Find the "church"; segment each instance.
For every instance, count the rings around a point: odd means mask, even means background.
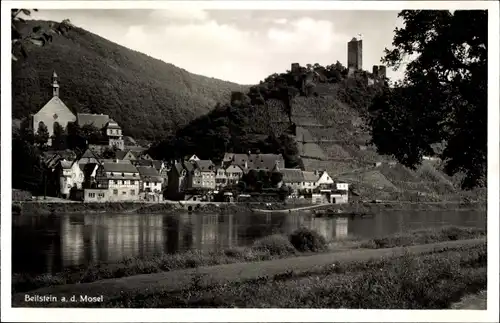
[[[76,122],[80,127],[86,125],[93,125],[102,131],[108,137],[108,145],[123,150],[124,148],[124,144],[121,127],[112,119],[108,115],[100,114],[87,114],[79,113],[76,115],[71,111],[59,97],[59,88],[58,76],[54,70],[52,86],[53,96],[37,113],[32,116],[32,126],[35,133],[38,131],[40,124],[44,124],[47,128],[49,135],[48,145],[51,146],[51,137],[53,136],[55,124],[57,123],[65,129],[70,122]]]

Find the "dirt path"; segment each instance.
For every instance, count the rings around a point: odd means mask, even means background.
[[[376,259],[386,256],[401,255],[406,251],[416,254],[431,252],[464,246],[472,246],[484,243],[487,239],[475,239],[471,240],[451,241],[415,246],[404,248],[400,247],[384,249],[365,249],[319,254],[267,261],[248,263],[239,263],[214,266],[134,276],[116,279],[103,280],[91,283],[54,286],[40,289],[26,293],[20,293],[13,295],[13,306],[36,306],[36,303],[25,303],[25,294],[34,295],[54,295],[60,300],[62,296],[69,297],[76,295],[98,296],[103,295],[105,300],[109,297],[116,297],[122,292],[132,292],[137,291],[146,292],[175,291],[191,285],[194,277],[199,277],[199,284],[207,286],[215,283],[234,282],[260,277],[264,275],[273,275],[285,272],[289,270],[303,271],[330,264],[336,261],[346,262],[357,261],[366,261],[372,259]],[[71,304],[55,303],[44,303],[43,306],[67,306]]]
[[[476,294],[464,296],[461,301],[454,304],[452,304],[451,308],[453,309],[470,310],[486,310],[487,308],[487,294],[486,290]]]

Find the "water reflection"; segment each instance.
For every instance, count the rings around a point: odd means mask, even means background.
[[[127,257],[145,257],[153,255],[191,250],[212,251],[251,244],[255,239],[276,233],[288,234],[300,227],[306,227],[317,231],[328,240],[341,239],[351,235],[359,237],[371,237],[427,227],[443,226],[448,224],[482,227],[486,227],[485,212],[415,212],[390,212],[378,215],[373,218],[315,218],[308,214],[291,214],[260,215],[254,214],[220,215],[216,214],[142,215],[131,214],[125,215],[71,215],[56,217],[43,217],[21,216],[13,218],[13,271],[37,273],[61,271],[65,267],[96,262],[115,262]]]

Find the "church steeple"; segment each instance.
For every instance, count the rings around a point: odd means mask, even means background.
[[[53,73],[53,85],[52,83],[53,91],[53,95],[54,97],[58,97],[59,95],[59,90],[58,77],[55,71]]]

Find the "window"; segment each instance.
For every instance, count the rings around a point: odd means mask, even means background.
[[[128,193],[126,191],[122,191],[122,195],[126,195]]]
[[[149,186],[150,184],[149,180],[148,182],[147,180],[145,183],[146,186]]]
[[[117,185],[118,184],[118,180],[114,180],[114,184]]]
[[[113,195],[118,195],[118,190],[116,189],[113,190]]]
[[[135,195],[135,190],[130,190],[130,195]]]
[[[98,193],[98,197],[103,197],[106,195],[103,193]]]
[[[134,181],[133,179],[131,182],[132,185],[135,185],[136,183],[135,179]]]
[[[112,172],[111,171],[110,176],[114,176],[114,173]]]
[[[95,196],[95,193],[89,193],[88,196],[92,198],[96,197]]]

